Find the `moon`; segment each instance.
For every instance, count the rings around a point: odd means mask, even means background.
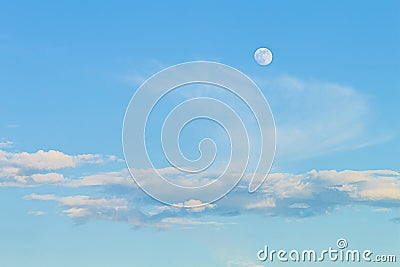
[[[262,47],[260,48],[259,48],[255,51],[254,56],[255,61],[260,65],[264,66],[269,65],[272,61],[272,53],[268,48]]]

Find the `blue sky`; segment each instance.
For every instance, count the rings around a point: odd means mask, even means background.
[[[132,2],[100,3],[96,1],[59,3],[49,2],[34,3],[20,1],[3,3],[0,12],[0,104],[0,206],[1,266],[177,266],[258,266],[256,252],[267,244],[275,248],[309,248],[322,249],[334,245],[338,238],[345,237],[352,248],[367,248],[380,253],[399,254],[400,236],[399,220],[400,186],[399,162],[400,142],[398,116],[400,55],[399,50],[400,6],[396,1],[376,2],[349,1],[345,3],[308,1],[261,1],[242,3],[204,1],[192,4],[177,1],[172,3],[136,3]],[[225,198],[203,209],[187,211],[165,207],[144,194],[131,180],[123,160],[121,135],[124,113],[135,90],[150,76],[168,66],[194,60],[216,61],[237,68],[256,82],[268,100],[275,118],[277,129],[277,151],[271,175],[259,193],[249,194],[240,187]],[[260,46],[270,47],[275,57],[271,65],[262,67],[254,62],[253,53]],[[192,151],[189,140],[183,143],[183,150]]]

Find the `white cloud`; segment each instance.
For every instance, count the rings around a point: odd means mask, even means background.
[[[56,196],[52,194],[32,194],[24,196],[24,199],[29,200],[40,200],[45,201],[52,200],[56,200]]]
[[[397,182],[397,184],[392,184],[392,188],[391,185],[382,185],[381,187],[370,189],[365,189],[358,192],[358,196],[362,199],[370,200],[374,200],[393,199],[400,200],[400,186]]]
[[[0,167],[0,178],[8,177],[11,176],[15,176],[19,173],[20,169],[16,167]]]
[[[126,209],[127,207],[127,202],[125,199],[119,198],[94,198],[89,196],[81,195],[75,195],[77,196],[58,197],[56,200],[65,206],[84,207],[91,207],[105,209],[110,209],[119,210]]]
[[[4,159],[0,163],[5,164],[20,166],[26,168],[33,169],[46,170],[50,170],[66,168],[75,167],[76,165],[73,157],[65,154],[61,152],[53,150],[47,151],[40,150],[35,153],[22,152],[20,153],[13,153],[2,151],[0,149],[0,159]]]
[[[105,156],[94,154],[83,154],[72,156],[59,151],[53,150],[46,151],[40,150],[34,153],[23,152],[17,153],[13,153],[2,150],[0,150],[0,166],[17,166],[21,168],[37,170],[53,170],[69,168],[73,168],[80,164],[97,164],[102,163],[106,161],[114,161],[119,159],[114,156]]]
[[[84,176],[78,179],[70,180],[65,183],[65,186],[72,187],[92,186],[115,185],[123,185],[128,187],[130,186],[134,187],[136,186],[127,169],[113,172],[108,172],[95,174]]]
[[[304,209],[306,209],[310,207],[308,204],[304,203],[294,203],[290,205],[289,204],[289,208]]]
[[[45,151],[41,150],[34,153],[22,152],[16,153],[0,150],[0,187],[30,187],[45,184],[56,184],[64,183],[69,186],[73,187],[82,186],[86,184],[101,185],[101,179],[106,179],[105,177],[85,176],[79,180],[67,180],[62,173],[54,172],[54,170],[61,171],[68,168],[76,168],[81,165],[92,164],[98,164],[115,161],[121,161],[118,157],[110,155],[106,156],[95,154],[68,155],[62,152],[54,150]],[[117,183],[123,181],[127,184],[128,179],[122,179],[122,176],[115,180]],[[125,175],[126,177],[128,172],[126,170]]]
[[[327,214],[333,211],[338,207],[352,205],[364,205],[374,207],[376,212],[390,212],[400,205],[400,173],[390,170],[369,170],[361,171],[345,170],[341,171],[331,170],[317,171],[313,170],[302,174],[278,173],[271,174],[260,190],[253,194],[248,194],[247,187],[241,184],[226,197],[217,202],[192,209],[178,208],[185,205],[177,203],[175,207],[161,205],[146,195],[130,182],[126,183],[122,180],[131,178],[125,176],[124,171],[99,174],[80,179],[78,183],[73,184],[74,187],[83,186],[101,185],[109,197],[84,196],[80,195],[59,197],[52,194],[41,195],[37,194],[26,195],[25,200],[50,200],[55,201],[65,208],[63,212],[73,219],[80,222],[98,218],[122,221],[128,222],[136,227],[146,227],[169,228],[173,225],[186,225],[215,224],[198,219],[210,215],[216,216],[229,214],[256,213],[271,216],[279,216],[295,218]],[[199,200],[191,199],[186,204],[204,204]],[[72,187],[66,181],[58,185]],[[115,188],[116,183],[121,187]],[[176,194],[173,192],[163,192],[165,193]],[[169,172],[163,168],[163,172]],[[141,203],[138,207],[137,203]]]
[[[251,203],[246,205],[246,209],[261,209],[274,208],[276,205],[274,198],[268,197],[263,200],[259,202]]]
[[[86,208],[70,208],[63,211],[65,213],[67,213],[70,218],[75,219],[85,217],[90,215],[90,213],[88,209]]]
[[[8,148],[12,147],[13,143],[12,141],[0,141],[0,148]]]
[[[56,173],[52,172],[54,173],[37,174],[33,174],[31,177],[32,179],[35,183],[52,183],[61,182],[65,180],[64,176],[62,174]]]
[[[271,174],[257,193],[248,195],[246,186],[242,183],[227,197],[215,204],[209,204],[189,210],[161,206],[138,189],[133,182],[127,170],[84,175],[78,178],[66,177],[61,173],[63,169],[74,168],[86,164],[99,164],[110,161],[121,161],[117,157],[92,154],[69,155],[57,150],[13,153],[0,149],[0,186],[41,186],[47,184],[66,187],[70,190],[80,187],[101,186],[107,197],[77,195],[60,197],[52,194],[31,194],[24,198],[28,200],[56,201],[63,208],[63,212],[76,221],[103,218],[125,221],[138,226],[146,225],[160,227],[167,227],[171,224],[197,224],[197,216],[229,214],[254,213],[293,217],[312,216],[316,214],[324,214],[338,206],[356,204],[373,206],[377,212],[394,210],[400,203],[400,173],[391,170],[343,171],[330,170],[320,171],[313,170],[304,174],[277,173]],[[352,87],[331,83],[301,80],[291,77],[283,77],[260,82],[273,109],[278,130],[278,156],[293,160],[311,157],[339,149],[349,149],[372,143],[370,136],[364,135],[369,126],[369,105],[365,98]],[[172,167],[157,170],[170,180],[184,186],[199,186],[212,181],[214,174],[192,179],[177,172]],[[203,204],[200,200],[192,199],[185,203],[190,205]],[[140,170],[135,172],[144,177],[152,172],[148,170]],[[8,147],[13,144],[8,141],[0,143],[0,148]],[[175,192],[165,192],[164,188],[155,186],[164,193],[173,195]],[[234,179],[238,176],[234,175],[226,179]],[[136,206],[138,199],[142,205]],[[152,214],[147,210],[155,210]]]
[[[211,225],[215,226],[222,225],[223,223],[212,221],[207,221],[184,217],[179,217],[179,213],[174,214],[167,211],[167,215],[158,213],[151,215],[128,207],[128,202],[126,199],[113,197],[114,198],[97,198],[84,195],[66,196],[58,196],[51,194],[31,194],[24,197],[25,200],[57,201],[63,208],[64,206],[63,213],[67,214],[70,218],[78,222],[83,222],[94,219],[99,219],[120,220],[125,221],[137,227],[145,227],[168,228],[176,226],[190,226]],[[162,210],[161,212],[166,212],[166,210]]]
[[[31,215],[41,216],[46,214],[46,212],[42,211],[28,211],[28,214]]]
[[[378,209],[373,209],[374,212],[382,212],[380,213],[389,212],[393,210],[389,208],[376,208]]]
[[[48,173],[35,173],[31,175],[18,175],[22,171],[18,168],[8,167],[10,168],[0,168],[0,179],[2,180],[0,183],[0,187],[36,187],[41,185],[50,184],[55,185],[61,183],[65,181],[64,175],[59,173],[52,172]]]
[[[62,197],[56,196],[52,194],[32,194],[24,197],[24,199],[29,200],[37,200],[48,201],[50,200],[58,202],[64,206],[79,207],[91,207],[98,208],[113,209],[118,210],[127,208],[127,202],[125,199],[117,198],[94,198],[89,196],[83,195],[68,196]]]
[[[202,212],[206,210],[207,209],[212,209],[217,207],[217,205],[216,204],[208,203],[202,203],[202,201],[198,200],[190,199],[192,200],[187,201],[183,203],[176,203],[171,206],[166,206],[168,205],[158,207],[158,210],[162,211],[166,211],[166,210],[170,211],[172,210],[173,211],[184,207],[188,208],[186,209],[193,212]]]
[[[194,207],[189,209],[194,212],[201,212],[208,208],[211,209],[215,208],[216,206],[216,204],[209,204],[203,203],[199,200],[196,200],[192,199],[190,200],[185,202],[183,206],[186,207]]]
[[[71,218],[78,221],[85,221],[98,218],[115,219],[118,217],[118,213],[124,211],[128,210],[128,203],[125,199],[121,198],[111,197],[113,198],[99,198],[83,195],[66,196],[62,197],[51,194],[32,194],[24,197],[24,199],[29,200],[52,201],[58,202],[62,207],[68,207],[62,211],[65,213]]]
[[[344,171],[340,172],[334,171],[323,171],[319,173],[325,178],[327,182],[331,183],[333,187],[339,191],[346,191],[351,198],[366,201],[394,200],[400,201],[400,174],[397,172],[389,170],[369,170],[367,171]]]

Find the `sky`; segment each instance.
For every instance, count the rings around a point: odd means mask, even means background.
[[[209,267],[310,266],[302,263],[259,262],[256,253],[266,245],[276,249],[324,249],[335,246],[338,238],[346,238],[350,249],[369,249],[379,254],[395,254],[400,261],[400,172],[399,165],[400,143],[399,109],[400,31],[400,4],[396,1],[347,1],[339,4],[333,1],[259,1],[236,3],[231,1],[171,2],[100,1],[36,2],[2,2],[0,12],[0,208],[2,215],[0,222],[0,265],[9,267],[82,266],[136,266],[140,267],[179,266]],[[126,109],[134,93],[145,80],[167,67],[190,61],[212,61],[228,65],[242,72],[256,83],[269,103],[276,125],[276,152],[270,175],[259,191],[253,194],[247,192],[248,177],[244,179],[232,192],[220,200],[197,209],[183,209],[166,206],[147,195],[134,183],[126,167],[122,146],[122,126]],[[206,121],[182,132],[182,151],[191,159],[198,157],[197,143],[203,137],[215,138],[222,154],[217,163],[225,163],[227,154],[226,139],[222,130]],[[165,111],[190,98],[204,96],[217,98],[236,107],[240,114],[246,114],[246,109],[218,88],[189,87],[167,97],[159,110]],[[149,150],[159,170],[172,179],[185,183],[191,180],[176,174],[161,158],[157,124],[149,132]],[[267,66],[258,65],[252,56],[258,47],[267,47],[273,52],[273,62]],[[162,115],[155,114],[149,122],[162,123]],[[138,170],[145,177],[148,170]],[[350,262],[348,266],[362,266]]]

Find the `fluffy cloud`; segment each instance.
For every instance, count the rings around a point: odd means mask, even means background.
[[[114,162],[118,158],[87,154],[71,156],[55,150],[46,152],[42,150],[35,153],[13,153],[0,150],[0,186],[37,186],[50,185],[67,188],[73,191],[85,186],[89,193],[93,187],[93,194],[87,195],[57,196],[53,194],[29,194],[24,199],[42,201],[54,201],[62,207],[65,214],[77,222],[83,222],[95,219],[105,219],[123,221],[137,227],[146,227],[169,228],[173,226],[216,225],[217,222],[200,220],[203,216],[222,216],[246,213],[256,213],[271,216],[304,217],[327,213],[341,206],[352,205],[367,205],[373,207],[374,212],[390,212],[397,209],[400,203],[400,173],[390,170],[372,170],[358,171],[348,170],[338,171],[334,170],[312,171],[303,174],[275,173],[269,175],[267,180],[256,194],[247,194],[248,175],[228,196],[216,203],[204,204],[199,199],[192,199],[184,203],[176,203],[174,207],[162,205],[143,193],[133,181],[127,170],[98,173],[76,177],[65,177],[60,170],[66,168],[75,168],[80,164],[94,164],[110,160]],[[213,174],[195,179],[188,179],[171,167],[157,170],[172,181],[189,186],[198,186],[218,174]],[[145,177],[153,172],[147,170],[138,170],[134,172]],[[186,205],[195,205],[199,207],[191,209],[178,208]],[[161,186],[154,185],[166,194],[175,194],[175,192],[166,192]],[[225,179],[237,179],[235,175]],[[98,196],[101,187],[102,197]]]
[[[69,168],[73,168],[80,164],[95,164],[102,163],[109,160],[113,161],[118,159],[114,156],[105,156],[94,154],[83,154],[72,156],[59,151],[53,150],[46,151],[40,150],[34,153],[23,152],[17,153],[8,152],[0,149],[0,166],[16,166],[20,168],[26,169],[39,170],[53,170]]]
[[[11,165],[18,166],[22,168],[44,170],[52,170],[66,168],[75,167],[76,163],[73,157],[65,154],[61,152],[53,150],[47,151],[40,150],[34,153],[20,152],[22,153],[13,153],[0,150],[0,164],[4,165],[6,164]]]
[[[56,173],[52,172],[54,173],[36,174],[31,175],[32,180],[36,183],[52,183],[61,182],[65,180],[64,176],[62,174]]]
[[[391,170],[341,171],[330,170],[320,171],[313,170],[303,174],[276,173],[271,174],[260,190],[253,194],[249,194],[245,185],[241,184],[237,187],[226,197],[217,202],[192,209],[186,209],[178,208],[184,204],[177,203],[175,207],[161,205],[140,191],[131,181],[125,170],[118,172],[111,172],[89,176],[78,179],[79,183],[70,182],[75,187],[81,186],[94,187],[100,186],[111,197],[75,196],[67,196],[61,197],[50,194],[37,195],[32,193],[24,198],[28,200],[56,201],[64,208],[63,212],[76,221],[82,222],[94,219],[106,219],[124,221],[136,227],[146,227],[169,228],[173,226],[216,225],[218,222],[198,220],[206,216],[222,216],[246,213],[255,213],[270,216],[299,217],[305,217],[328,213],[341,206],[354,205],[364,205],[374,207],[375,212],[389,212],[397,208],[400,203],[400,173]],[[191,199],[191,204],[203,204],[198,200]],[[70,183],[66,182],[59,185],[72,187]],[[124,182],[125,178],[130,182]]]
[[[332,170],[324,171],[319,171],[313,170],[303,174],[274,174],[269,177],[261,189],[261,192],[255,197],[259,198],[258,202],[251,202],[249,205],[247,200],[242,197],[240,192],[236,191],[230,197],[230,201],[242,202],[245,208],[270,215],[303,217],[319,214],[324,214],[334,209],[339,206],[352,205],[367,205],[382,209],[384,208],[397,207],[400,203],[400,173],[388,170],[346,171],[336,171]],[[222,199],[218,206],[224,206],[226,200]]]
[[[78,167],[89,164],[97,164],[114,161],[121,161],[115,156],[105,156],[94,154],[69,155],[59,151],[53,150],[46,151],[40,150],[34,153],[23,152],[15,153],[0,150],[0,187],[16,187],[37,186],[43,184],[51,184],[68,182],[62,173],[58,173],[65,169]],[[87,177],[87,179],[94,179],[94,177]],[[74,186],[72,182],[70,186]]]
[[[20,169],[16,167],[6,167],[8,166],[0,168],[0,178],[8,177],[12,176],[16,176],[19,173]]]

